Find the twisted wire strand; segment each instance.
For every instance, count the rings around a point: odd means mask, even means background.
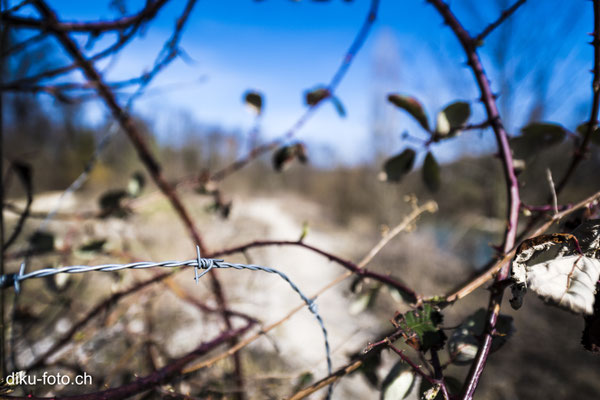
[[[94,266],[79,265],[56,268],[44,268],[24,274],[25,263],[22,263],[19,272],[15,274],[5,274],[0,277],[0,290],[13,286],[18,295],[20,288],[20,283],[29,279],[48,277],[63,273],[76,274],[96,271],[111,272],[126,269],[145,269],[159,267],[163,268],[194,267],[196,283],[213,268],[244,270],[261,271],[277,275],[287,282],[306,304],[309,310],[315,317],[323,333],[326,355],[328,374],[332,374],[332,363],[328,333],[315,301],[307,297],[287,275],[276,269],[259,265],[249,264],[230,263],[220,259],[200,258],[200,250],[196,247],[197,259],[181,261],[143,262],[137,262],[126,264],[106,264]],[[333,386],[329,385],[327,399],[331,396]]]

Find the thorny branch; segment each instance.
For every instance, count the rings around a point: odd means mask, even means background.
[[[160,165],[151,153],[143,137],[131,117],[118,103],[113,92],[104,82],[94,65],[85,58],[77,45],[66,31],[51,29],[55,36],[82,71],[88,80],[95,84],[98,94],[103,100],[132,142],[142,162],[148,170],[153,180],[170,202],[187,230],[194,243],[199,246],[202,253],[207,253],[206,248],[202,238],[199,233],[188,212],[176,192],[163,176]],[[210,275],[211,285],[222,313],[228,331],[233,328],[229,317],[225,312],[228,307],[221,283],[215,270]],[[34,0],[34,6],[50,27],[59,24],[57,16],[43,0]],[[238,355],[234,359],[238,387],[243,387],[243,377],[241,371],[241,362]],[[191,11],[196,0],[189,0],[186,7]],[[238,398],[242,399],[244,397],[241,391]],[[232,338],[232,344],[235,344],[235,338]]]
[[[138,34],[143,25],[142,20],[138,20],[125,32],[118,32],[118,38],[114,43],[88,58],[88,61],[95,62],[117,53],[132,39]],[[41,80],[52,78],[72,71],[79,68],[78,64],[75,62],[69,65],[41,72],[32,76],[21,78],[15,81],[3,83],[0,87],[3,91],[5,86],[8,87],[19,87],[38,84]],[[36,41],[31,41],[20,46],[23,48]],[[161,0],[161,4],[166,1]],[[46,37],[46,33],[42,33]]]
[[[405,293],[416,302],[421,296],[402,282],[390,276],[367,270],[350,261],[300,241],[294,241],[258,240],[239,246],[223,250],[219,253],[224,255],[241,252],[253,247],[274,246],[272,245],[284,246],[289,245],[303,247],[323,256],[336,263],[342,266],[355,275],[366,278],[370,278],[388,285]]]
[[[490,84],[476,49],[476,44],[473,39],[454,15],[447,4],[441,0],[428,0],[436,9],[455,34],[468,58],[468,65],[472,70],[481,94],[481,98],[495,134],[503,167],[507,190],[507,227],[505,231],[502,251],[505,255],[514,247],[517,233],[520,205],[519,185],[515,173],[511,150],[508,140],[508,136],[501,121],[494,96],[491,89]],[[482,373],[491,347],[492,335],[498,318],[504,290],[503,286],[497,285],[491,294],[486,317],[486,326],[482,340],[475,359],[471,366],[463,391],[462,398],[468,400],[472,399],[480,377]],[[496,277],[496,282],[500,282],[508,278],[510,265],[507,261],[501,268]]]

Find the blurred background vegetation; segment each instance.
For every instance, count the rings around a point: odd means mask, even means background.
[[[500,243],[505,224],[506,186],[490,130],[465,132],[459,137],[434,146],[441,162],[441,188],[433,193],[422,182],[419,158],[416,168],[397,185],[377,180],[385,160],[408,146],[418,148],[423,140],[417,126],[386,101],[388,93],[416,87],[414,81],[427,81],[429,76],[403,76],[403,57],[412,54],[420,57],[418,49],[399,49],[402,38],[383,30],[376,35],[370,53],[358,55],[369,60],[369,89],[356,95],[369,98],[368,139],[360,158],[348,160],[341,149],[330,143],[297,138],[307,146],[308,164],[294,162],[282,172],[274,171],[272,154],[265,155],[224,181],[219,188],[227,201],[233,199],[233,209],[252,197],[297,198],[317,204],[327,219],[341,231],[357,230],[370,239],[377,238],[380,230],[398,223],[411,209],[403,198],[412,193],[420,200],[435,199],[441,209],[436,215],[424,217],[418,227],[437,254],[427,253],[442,270],[445,253],[452,256],[447,269],[422,286],[435,291],[452,286],[481,268],[495,253],[492,245]],[[482,49],[496,91],[501,115],[512,136],[519,137],[521,127],[530,122],[549,121],[561,123],[570,132],[562,142],[532,150],[515,141],[515,156],[525,162],[525,169],[519,174],[523,203],[530,205],[546,204],[550,191],[545,172],[550,168],[556,181],[561,177],[575,148],[576,127],[588,118],[591,97],[590,82],[591,50],[583,50],[587,39],[579,35],[582,25],[590,27],[591,6],[580,2],[530,2],[493,33]],[[3,170],[13,161],[25,161],[32,165],[34,197],[47,192],[64,190],[80,173],[112,122],[108,117],[100,123],[90,123],[86,101],[61,101],[43,94],[5,93],[3,107],[5,149]],[[535,330],[532,338],[515,337],[515,349],[491,367],[517,388],[503,389],[491,377],[483,379],[485,398],[592,398],[600,387],[586,378],[578,378],[572,369],[598,366],[598,360],[582,354],[573,331],[565,331],[575,319],[534,304],[517,320],[517,330]],[[171,182],[217,170],[249,151],[249,144],[268,140],[272,132],[260,131],[253,137],[248,129],[207,122],[183,109],[159,124],[167,133],[156,134],[158,123],[148,111],[133,114]],[[83,196],[93,201],[108,190],[125,187],[134,172],[142,170],[134,149],[121,131],[112,138],[83,188]],[[469,73],[451,51],[439,48],[430,72],[446,83],[440,92],[450,93],[450,99],[469,99],[475,110],[471,122],[482,116]],[[4,66],[4,82],[9,82],[62,64],[65,56],[48,40],[32,48],[12,55]],[[560,205],[577,201],[599,190],[600,153],[596,143],[559,198]],[[393,268],[410,263],[414,268],[406,277],[412,284],[431,277],[418,274],[426,269],[427,260],[417,261],[409,240],[383,254],[381,265]],[[467,25],[477,27],[511,4],[506,0],[490,2],[464,1],[455,3]],[[449,102],[426,82],[413,94],[429,107],[430,116]],[[429,28],[449,38],[443,41],[434,34],[423,39],[441,45],[454,40],[448,29],[442,28],[438,17]],[[397,304],[380,298],[376,313],[380,321],[388,322]],[[22,187],[13,183],[6,194],[8,201],[21,201],[25,193]],[[546,374],[556,377],[557,372],[571,375],[558,390],[554,382],[548,384]],[[341,142],[357,139],[343,131],[323,132]],[[470,306],[486,304],[483,289],[466,302]],[[558,334],[543,345],[535,341],[558,330]],[[519,369],[517,364],[531,361],[535,366]],[[23,40],[17,34],[9,38],[10,44]],[[540,345],[539,355],[530,352],[532,345]],[[543,395],[533,390],[544,382]],[[567,355],[554,358],[547,355],[558,352]],[[203,193],[189,194],[208,201]],[[240,99],[247,88],[239,87]],[[277,360],[266,360],[281,368]],[[536,318],[546,312],[547,320]],[[547,373],[549,365],[557,371]],[[218,219],[215,225],[228,222]],[[269,92],[265,96],[269,108]]]

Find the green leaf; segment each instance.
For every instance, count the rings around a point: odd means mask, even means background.
[[[392,94],[388,95],[388,101],[389,101],[396,106],[408,112],[412,117],[416,119],[419,123],[425,130],[429,131],[429,125],[428,118],[424,109],[422,105],[416,98],[404,95],[396,94]]]
[[[525,138],[539,146],[551,146],[559,143],[563,141],[566,135],[566,131],[564,127],[558,124],[541,122],[533,122],[522,128],[522,133]]]
[[[134,197],[138,197],[142,192],[145,186],[146,180],[144,175],[141,171],[136,171],[131,177],[128,183],[127,190],[129,196]]]
[[[305,93],[305,101],[307,105],[311,106],[315,106],[323,100],[331,96],[331,94],[328,89],[321,87],[314,89]]]
[[[346,116],[346,112],[344,107],[338,97],[334,96],[332,97],[331,98],[331,102],[332,101],[340,117],[342,117],[342,118]]]
[[[103,214],[103,216],[114,216],[119,218],[123,218],[127,216],[129,212],[123,205],[122,201],[128,197],[129,197],[129,193],[127,191],[120,189],[115,190],[111,190],[104,192],[101,196],[99,200],[99,204]]]
[[[293,160],[294,156],[292,146],[284,146],[277,149],[273,155],[272,162],[273,166],[276,171],[280,172]]]
[[[600,145],[600,127],[596,126],[591,133],[590,142],[596,145]],[[588,122],[581,124],[576,128],[577,133],[583,138],[586,133],[587,133],[587,130]]]
[[[535,154],[537,154],[540,149],[554,145],[563,141],[566,135],[566,131],[565,128],[558,124],[550,123],[533,122],[522,128],[522,135],[510,139],[511,146],[519,157],[528,158]]]
[[[29,238],[29,244],[30,248],[33,253],[38,254],[50,252],[54,250],[54,245],[55,239],[53,234],[49,232],[45,231],[35,231]]]
[[[480,338],[484,331],[485,324],[486,310],[481,308],[470,316],[466,318],[463,322],[452,334],[448,342],[448,352],[454,364],[461,365],[468,365],[475,357],[479,344]],[[513,320],[511,316],[500,314],[496,324],[496,334],[492,340],[491,352],[497,351],[512,335],[515,331]]]
[[[404,399],[410,395],[415,386],[415,375],[410,366],[402,361],[398,361],[389,372],[382,383],[380,400],[397,400]]]
[[[383,169],[385,173],[385,180],[389,182],[399,182],[404,176],[410,172],[413,166],[416,153],[415,151],[409,148],[404,150],[403,152],[387,160],[384,164]]]
[[[258,115],[262,114],[263,102],[263,98],[260,92],[250,90],[250,91],[245,92],[244,96],[244,100],[247,105]]]
[[[443,347],[446,337],[443,331],[436,327],[442,322],[443,316],[435,307],[426,302],[421,308],[408,312],[400,316],[396,320],[406,339],[408,344],[424,352],[430,349],[439,349]]]
[[[297,144],[283,146],[276,150],[273,155],[272,162],[273,166],[276,171],[280,172],[287,168],[293,160],[297,158],[300,163],[304,164],[308,162],[306,147],[303,143],[295,143]]]
[[[424,161],[422,169],[422,176],[425,184],[430,191],[434,192],[438,191],[441,183],[440,172],[440,168],[434,156],[431,152],[428,152]]]
[[[310,384],[314,381],[314,377],[313,373],[308,371],[309,372],[304,372],[298,377],[294,386],[293,385],[292,393],[295,393],[299,391]]]
[[[435,132],[437,137],[446,138],[454,136],[460,132],[460,128],[464,126],[468,120],[471,114],[471,111],[469,103],[460,101],[451,104],[446,107],[440,112],[438,114],[437,119],[437,123]]]

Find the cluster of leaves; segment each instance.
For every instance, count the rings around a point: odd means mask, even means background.
[[[396,316],[394,322],[397,328],[401,331],[405,341],[408,345],[419,351],[426,352],[430,350],[438,350],[443,347],[447,338],[444,332],[439,327],[443,320],[443,316],[437,307],[429,303],[425,303],[422,307]]]
[[[397,107],[409,113],[429,135],[429,139],[425,144],[426,149],[431,144],[454,137],[467,127],[466,124],[471,114],[470,103],[460,101],[450,104],[438,113],[435,129],[431,129],[427,114],[421,103],[413,97],[399,94],[390,94],[387,99]],[[410,172],[413,168],[417,152],[411,148],[406,148],[404,151],[386,160],[383,166],[382,180],[395,183],[400,182],[404,176]],[[423,163],[422,172],[423,180],[428,189],[434,192],[438,190],[441,184],[440,167],[433,153],[428,150]]]
[[[437,352],[446,347],[448,354],[448,362],[458,366],[470,365],[476,354],[480,339],[484,332],[486,311],[482,307],[470,315],[447,337],[442,326],[443,316],[439,308],[434,303],[426,303],[421,306],[405,313],[396,315],[393,322],[403,341],[410,347],[424,355],[428,352]],[[441,399],[442,395],[439,391],[439,387],[434,386],[425,378],[417,385],[417,375],[410,365],[400,359],[388,373],[380,385],[377,371],[382,361],[380,352],[374,351],[366,356],[359,371],[373,387],[380,387],[382,400],[401,399],[406,398],[417,390],[419,395],[429,399]],[[499,315],[491,348],[492,353],[502,347],[515,332],[512,317],[505,315]],[[461,386],[461,381],[451,376],[444,376],[444,383],[451,394],[459,393]]]

